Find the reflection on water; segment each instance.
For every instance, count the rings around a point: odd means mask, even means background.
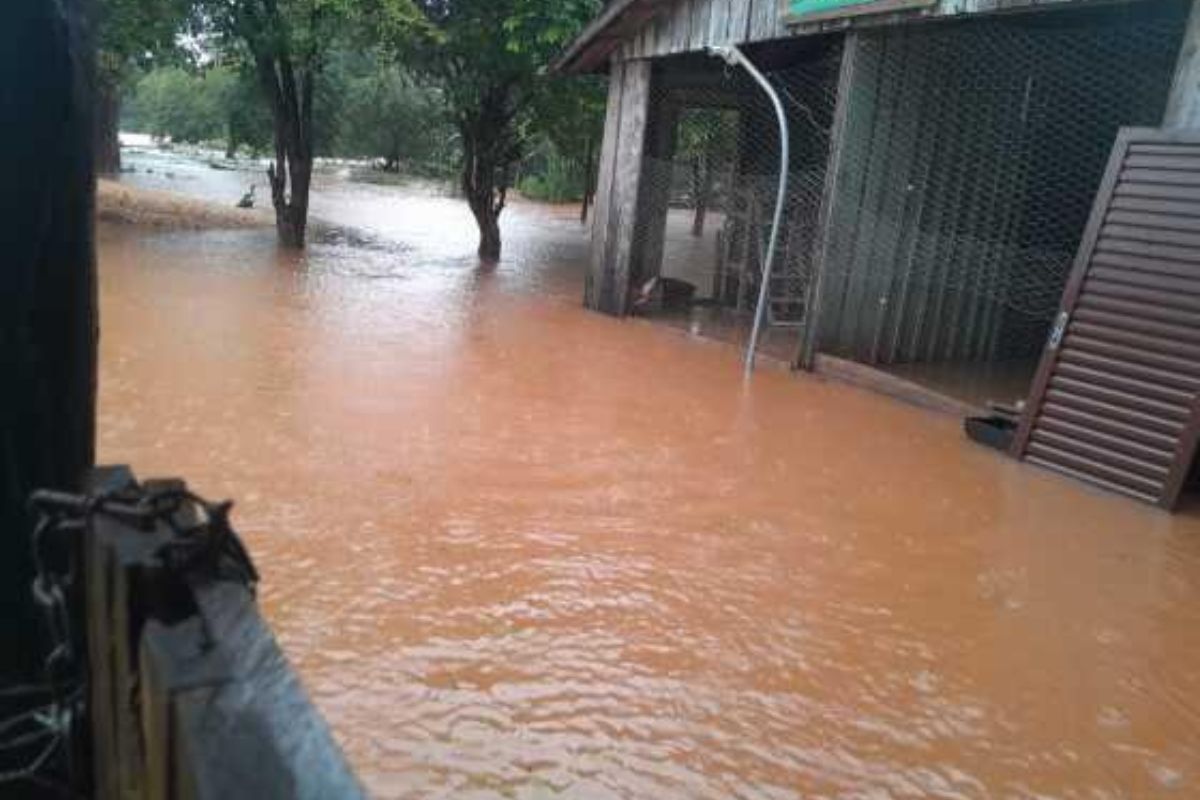
[[[956,422],[839,385],[767,370],[743,386],[736,352],[578,308],[585,241],[570,208],[558,216],[524,205],[506,212],[506,261],[491,273],[477,270],[466,211],[435,196],[344,186],[317,199],[327,218],[356,223],[360,233],[328,235],[299,257],[277,253],[270,231],[141,235],[131,230],[102,230],[101,457],[135,464],[141,474],[181,473],[208,495],[237,497],[236,519],[264,571],[263,603],[283,642],[372,793],[381,797],[916,797],[1191,797],[1200,793],[1200,523],[1095,493],[966,443]]]

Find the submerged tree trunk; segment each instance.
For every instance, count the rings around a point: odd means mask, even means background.
[[[227,136],[225,152],[225,158],[228,160],[235,158],[239,143],[237,134],[236,125],[231,118],[227,123]]]
[[[277,52],[256,54],[256,64],[259,76],[271,104],[274,139],[274,160],[267,171],[279,242],[286,247],[303,248],[305,244],[309,195],[313,162],[312,131],[312,112],[316,64],[308,63],[297,69],[286,44],[278,44]]]
[[[101,174],[115,174],[120,171],[121,159],[119,138],[120,92],[115,78],[105,74],[106,70],[100,70],[95,83],[95,111],[92,140],[93,157],[96,171]]]
[[[30,552],[31,521],[26,509],[30,491],[38,487],[78,490],[94,454],[97,321],[92,219],[94,190],[92,121],[95,114],[93,55],[84,24],[85,0],[64,0],[55,3],[5,0],[0,6],[0,200],[4,257],[0,267],[0,353],[4,390],[0,392],[0,619],[0,680],[23,673],[31,680],[45,652],[37,637],[30,591],[33,567]]]
[[[502,245],[498,218],[505,207],[508,188],[511,182],[510,167],[519,160],[520,149],[512,128],[515,112],[511,87],[506,84],[489,88],[483,93],[479,107],[460,123],[464,154],[461,187],[478,226],[480,235],[478,254],[482,261],[492,263],[499,261]]]

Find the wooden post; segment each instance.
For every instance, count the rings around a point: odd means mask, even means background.
[[[6,0],[0,4],[0,225],[0,378],[0,594],[0,617],[5,620],[0,641],[0,684],[9,675],[30,678],[43,657],[31,601],[30,523],[25,504],[34,488],[78,489],[93,458],[97,326],[92,224],[94,188],[91,135],[93,50],[85,22],[87,0]]]
[[[647,118],[651,65],[647,60],[613,62],[594,213],[591,261],[585,289],[585,303],[588,307],[619,316],[625,314],[628,308],[631,265],[634,255],[638,200]]]
[[[94,517],[85,557],[91,704],[95,750],[93,795],[98,800],[140,798],[147,800],[222,800],[233,797],[361,800],[363,792],[345,759],[278,646],[246,585],[198,564],[180,569],[162,554],[178,537],[163,522],[147,530],[102,512]],[[136,488],[132,474],[124,470],[106,480],[105,488]],[[177,522],[194,525],[195,518],[181,508]]]
[[[806,306],[799,348],[792,367],[811,370],[814,366],[820,332],[820,321],[824,296],[823,288],[827,272],[834,266],[830,264],[832,249],[832,228],[835,223],[834,214],[839,182],[843,169],[844,141],[859,43],[859,34],[853,30],[845,33],[830,143],[816,233],[814,240],[813,274],[809,284]]]
[[[1182,43],[1163,121],[1163,126],[1169,128],[1200,128],[1200,0],[1193,0],[1191,10]]]
[[[605,119],[593,206],[591,248],[588,271],[585,278],[585,306],[597,310],[602,310],[602,297],[604,290],[604,276],[608,264],[609,224],[620,121],[621,98],[624,81],[624,64],[615,61],[611,66]]]
[[[637,247],[634,255],[636,264],[631,274],[635,287],[661,273],[675,149],[677,127],[681,109],[677,103],[662,103],[656,105],[648,125],[647,151],[643,158],[641,194],[638,209]]]

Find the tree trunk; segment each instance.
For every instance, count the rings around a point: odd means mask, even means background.
[[[480,232],[480,243],[477,251],[480,260],[489,263],[494,263],[499,261],[501,253],[501,236],[497,216],[484,214],[475,216]]]
[[[278,240],[281,245],[291,248],[303,248],[305,244],[309,195],[313,162],[312,136],[313,128],[313,107],[316,65],[309,63],[297,68],[285,43],[276,43],[277,50],[257,53],[255,59],[260,80],[271,104],[275,151],[274,163],[269,166],[267,173],[275,215]],[[277,18],[273,21],[282,27],[283,21]]]
[[[0,684],[6,676],[32,677],[45,652],[39,641],[30,594],[33,567],[30,552],[31,521],[25,507],[32,489],[46,487],[77,491],[94,457],[97,319],[92,223],[94,190],[92,121],[95,113],[93,49],[85,34],[85,0],[48,3],[32,0],[0,3],[0,163],[0,213],[4,258],[0,268],[0,361],[5,389],[0,394],[0,620]]]
[[[511,129],[513,114],[509,86],[497,86],[485,91],[479,107],[473,115],[460,124],[464,153],[461,186],[479,229],[480,237],[478,255],[482,262],[495,263],[500,259],[502,245],[498,219],[506,204],[507,189],[511,182],[509,172],[511,165],[519,162],[519,150]]]
[[[111,76],[106,76],[102,71],[97,74],[95,98],[95,113],[93,131],[93,155],[96,172],[102,174],[110,175],[120,173],[121,159],[119,137],[120,97],[119,87]]]
[[[225,152],[225,156],[226,160],[231,160],[235,158],[237,150],[239,144],[234,121],[230,119],[227,124],[227,138]]]

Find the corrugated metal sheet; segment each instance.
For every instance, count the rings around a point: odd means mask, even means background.
[[[1119,137],[1064,297],[1060,321],[1047,346],[1015,446],[1017,456],[1113,490],[1168,507],[1174,506],[1194,459],[1200,422],[1200,135],[1128,128]]]

